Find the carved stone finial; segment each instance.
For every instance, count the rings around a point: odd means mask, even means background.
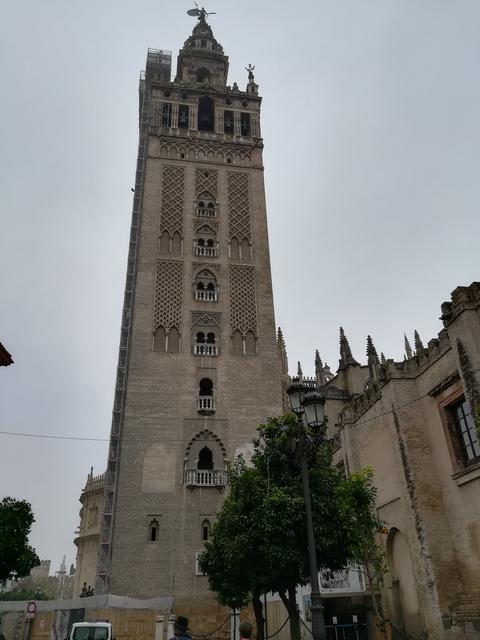
[[[386,365],[386,360],[385,356],[383,352],[381,352],[380,357],[380,362],[382,365]]]
[[[380,364],[377,352],[372,339],[369,334],[367,337],[367,347],[366,351],[368,359],[368,365],[369,369],[370,377],[373,381],[379,377],[379,364]]]
[[[277,334],[277,346],[279,361],[280,362],[281,374],[284,376],[288,376],[288,362],[287,355],[286,346],[284,338],[283,333],[279,326]]]
[[[415,330],[414,333],[414,342],[416,353],[417,356],[422,355],[424,354],[425,350],[421,339],[417,330]]]
[[[413,354],[411,346],[407,337],[405,333],[404,334],[404,339],[405,349],[406,359],[409,360],[413,357]]]
[[[248,78],[249,82],[253,82],[254,80],[254,76],[253,72],[255,68],[255,65],[253,65],[253,66],[249,63],[248,67],[245,67],[245,69],[248,73]]]
[[[344,327],[340,327],[340,354],[339,365],[338,369],[342,370],[346,367],[351,365],[358,366],[359,364],[353,357],[348,340],[345,335],[343,328]]]
[[[323,364],[319,353],[318,348],[315,352],[315,373],[316,381],[318,386],[322,386],[326,383]]]
[[[298,361],[297,366],[297,375],[300,381],[303,379],[303,373],[300,361]]]

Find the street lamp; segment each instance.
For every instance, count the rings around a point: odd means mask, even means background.
[[[318,576],[318,571],[314,533],[310,486],[306,453],[306,444],[305,425],[316,430],[323,427],[325,422],[324,410],[325,396],[315,391],[306,392],[305,386],[301,381],[292,383],[286,388],[292,410],[297,416],[296,431],[302,477],[305,506],[307,536],[309,556],[311,591],[312,635],[314,640],[326,640],[327,636],[324,615],[324,610],[321,599]]]

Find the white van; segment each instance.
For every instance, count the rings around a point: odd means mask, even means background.
[[[112,627],[111,623],[105,622],[100,622],[86,621],[84,622],[79,622],[72,624],[70,631],[66,640],[114,640],[112,636]]]

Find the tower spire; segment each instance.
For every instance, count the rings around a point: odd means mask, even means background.
[[[349,343],[342,326],[340,328],[340,354],[339,365],[338,370],[342,370],[348,366],[358,366],[359,364],[353,357]]]
[[[315,370],[316,382],[318,386],[323,386],[325,383],[325,377],[323,367],[323,365],[318,349],[315,352]]]
[[[367,337],[367,347],[366,352],[368,360],[369,373],[371,379],[377,379],[379,374],[379,366],[380,364],[377,352],[372,339],[369,334]]]
[[[297,364],[297,375],[300,381],[303,380],[303,373],[300,361],[298,361]]]
[[[277,347],[280,365],[282,375],[288,375],[288,360],[287,355],[286,346],[282,330],[279,326],[278,328],[277,335]]]
[[[409,360],[413,357],[413,354],[411,346],[409,341],[405,333],[404,334],[404,341],[405,347],[406,359]]]
[[[417,356],[422,355],[424,354],[425,350],[421,339],[417,330],[414,330],[414,342],[416,354]]]

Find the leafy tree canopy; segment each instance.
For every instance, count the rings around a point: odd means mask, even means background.
[[[4,581],[10,578],[17,578],[27,576],[32,568],[41,563],[35,551],[28,543],[28,538],[34,519],[30,503],[24,500],[17,500],[6,496],[0,503],[0,581]]]
[[[216,594],[220,603],[232,607],[242,606],[252,599],[257,619],[257,633],[261,614],[260,594],[271,591],[279,593],[288,609],[291,617],[296,615],[294,596],[296,585],[309,583],[309,568],[303,487],[297,459],[299,443],[295,441],[296,433],[296,416],[290,415],[272,419],[258,429],[251,466],[247,466],[240,457],[229,468],[230,492],[223,505],[200,560],[201,567],[208,575],[210,587]],[[305,453],[308,461],[318,568],[340,569],[350,564],[362,564],[365,558],[365,549],[375,545],[375,533],[379,526],[374,510],[375,496],[371,471],[364,470],[345,478],[342,471],[332,466],[331,447],[315,434],[307,434]]]

